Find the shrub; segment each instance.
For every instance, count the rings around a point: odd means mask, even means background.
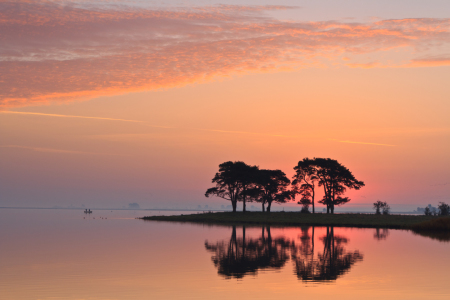
[[[377,210],[376,211],[375,213],[377,214],[381,214],[381,210],[384,215],[388,215],[390,212],[390,206],[386,203],[388,202],[383,202],[378,200],[378,201],[374,203],[374,205],[373,209]]]
[[[384,201],[383,211],[383,215],[389,215],[390,211],[390,206],[385,202]]]
[[[440,202],[440,205],[438,207],[439,211],[439,215],[442,216],[446,216],[450,215],[450,206],[447,204],[443,202]]]
[[[303,205],[301,210],[300,213],[310,213],[309,209],[309,205]]]
[[[311,201],[307,198],[303,198],[297,203],[302,205],[302,208],[300,212],[303,213],[310,213],[309,208],[309,207],[311,203]]]

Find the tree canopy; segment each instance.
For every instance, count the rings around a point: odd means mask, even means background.
[[[248,191],[250,195],[252,200],[262,203],[262,210],[265,211],[265,204],[267,204],[267,212],[270,212],[271,208],[272,202],[283,203],[290,201],[292,197],[292,192],[288,188],[290,184],[290,180],[286,176],[286,174],[280,170],[273,170],[263,169],[256,171],[254,179],[254,184],[253,188]]]
[[[297,166],[293,167],[297,174],[294,175],[292,183],[293,187],[293,194],[300,194],[301,198],[298,203],[304,205],[305,208],[310,204],[312,204],[312,212],[315,213],[315,188],[318,181],[317,171],[317,167],[315,163],[315,159],[304,158],[303,160],[298,162]]]
[[[253,183],[254,173],[258,170],[258,166],[250,166],[241,161],[232,162],[232,160],[219,165],[219,170],[211,181],[216,184],[216,186],[208,189],[205,194],[206,198],[212,195],[231,201],[233,210],[236,213],[237,201],[243,201],[243,209],[245,212],[245,203],[248,196],[247,191]]]
[[[334,206],[345,204],[351,200],[347,197],[343,197],[343,196],[347,189],[353,189],[358,190],[365,185],[363,181],[358,181],[348,168],[342,165],[336,160],[328,158],[314,158],[317,170],[316,173],[319,185],[324,188],[324,194],[323,199],[319,202],[327,206],[327,213],[334,213]]]
[[[362,181],[358,181],[350,171],[336,160],[328,158],[305,158],[299,162],[294,169],[296,172],[293,179],[293,193],[302,195],[299,204],[303,205],[312,204],[314,210],[315,189],[316,185],[324,188],[324,197],[318,202],[327,206],[327,213],[334,213],[334,206],[345,204],[351,200],[347,197],[342,197],[348,188],[358,190],[365,185]]]
[[[327,213],[334,213],[335,206],[345,204],[351,200],[347,197],[343,197],[348,188],[358,190],[364,186],[364,182],[358,181],[350,171],[336,160],[328,158],[304,158],[294,167],[295,173],[292,183],[292,189],[288,189],[291,183],[282,170],[275,170],[261,169],[257,166],[248,165],[241,161],[228,161],[219,165],[219,170],[211,181],[216,185],[206,191],[205,196],[213,195],[231,201],[234,213],[236,209],[238,200],[243,202],[243,209],[245,213],[247,201],[261,202],[263,212],[267,204],[267,211],[270,212],[272,203],[285,203],[294,199],[296,194],[300,194],[301,198],[298,203],[304,205],[304,210],[308,210],[308,205],[312,204],[313,212],[315,212],[315,205],[316,187],[323,187],[323,198],[318,202],[327,206]]]

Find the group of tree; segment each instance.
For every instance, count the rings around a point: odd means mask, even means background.
[[[388,202],[383,202],[378,200],[378,201],[374,203],[374,207],[373,208],[377,211],[374,213],[378,214],[382,214],[387,215],[390,213],[390,206],[386,203]]]
[[[450,214],[450,205],[447,204],[443,202],[439,202],[441,203],[438,206],[438,211],[434,211],[434,212],[428,207],[425,208],[424,213],[426,215],[430,215],[430,216],[434,214],[434,215],[445,216],[449,216]]]
[[[335,206],[345,204],[351,200],[347,197],[343,197],[348,188],[358,190],[365,185],[362,181],[358,181],[348,169],[337,161],[329,158],[304,158],[294,167],[295,173],[292,183],[281,170],[275,170],[261,169],[257,166],[248,165],[241,161],[234,162],[230,161],[220,164],[219,170],[211,181],[216,185],[205,192],[206,197],[213,195],[231,201],[233,212],[236,212],[237,202],[242,201],[245,213],[247,201],[262,203],[262,211],[270,212],[272,203],[284,203],[295,200],[297,195],[301,196],[297,204],[303,205],[302,211],[309,211],[309,206],[312,205],[312,212],[315,213],[316,189],[323,188],[324,195],[318,202],[325,205],[328,213],[334,213]]]

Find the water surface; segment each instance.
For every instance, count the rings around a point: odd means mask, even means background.
[[[269,299],[297,299],[301,297],[320,299],[450,299],[449,270],[450,243],[406,231],[326,227],[272,227],[212,226],[136,220],[135,217],[166,212],[130,211],[95,211],[90,217],[77,210],[22,210],[0,209],[0,299],[242,299],[246,298]]]

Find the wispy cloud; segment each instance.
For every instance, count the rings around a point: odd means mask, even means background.
[[[367,145],[382,146],[394,147],[398,145],[386,144],[379,143],[363,142],[356,141],[340,140],[330,139],[330,140],[342,143],[359,144]]]
[[[91,119],[101,120],[116,121],[131,122],[138,123],[144,123],[144,121],[133,120],[123,119],[111,118],[101,117],[81,116],[71,115],[53,114],[43,113],[33,112],[29,112],[9,111],[0,111],[0,113],[7,114],[29,115],[44,116],[55,117],[66,118],[70,118]]]
[[[300,136],[289,135],[279,134],[270,133],[258,132],[238,131],[227,130],[213,129],[207,129],[195,128],[191,128],[194,130],[206,131],[210,132],[225,133],[235,134],[254,135],[258,135],[272,137],[291,138],[300,138]]]
[[[66,115],[58,114],[53,114],[34,112],[3,111],[0,111],[0,114],[26,115],[38,116],[51,117],[65,118],[86,119],[100,120],[113,121],[120,121],[127,122],[138,123],[144,126],[155,128],[168,129],[181,129],[198,131],[202,131],[222,133],[240,134],[257,135],[277,137],[292,138],[297,138],[300,136],[294,136],[279,134],[275,134],[259,132],[237,131],[216,129],[198,128],[179,127],[158,125],[152,125],[145,121],[134,120],[115,118],[100,117],[86,116]]]
[[[115,156],[127,156],[125,155],[120,154],[102,153],[88,152],[82,151],[78,151],[61,149],[49,148],[39,147],[35,147],[16,145],[0,145],[0,148],[16,148],[29,150],[39,152],[49,153],[62,154],[72,154],[93,155],[97,155],[106,156],[110,155]]]
[[[413,59],[409,65],[409,66],[414,67],[429,67],[446,66],[450,66],[450,56],[445,56],[447,57],[433,57],[417,59]]]
[[[283,6],[213,6],[184,9],[139,9],[128,6],[79,6],[43,1],[0,1],[0,107],[4,108],[87,99],[103,95],[113,95],[136,91],[166,88],[211,80],[216,77],[242,73],[289,69],[314,65],[324,59],[342,61],[337,57],[369,53],[402,48],[413,48],[418,55],[425,56],[427,51],[435,52],[439,49],[436,45],[446,45],[450,43],[450,19],[418,19],[384,20],[370,23],[314,22],[287,22],[268,17],[264,12],[268,10],[292,8]],[[375,67],[382,66],[378,61],[356,62],[349,60],[344,63],[354,67]],[[410,63],[417,65],[438,64],[417,59]],[[405,65],[408,61],[403,61],[389,66]],[[448,63],[441,60],[440,64]]]
[[[351,63],[345,64],[348,66],[352,68],[361,68],[366,69],[375,68],[379,66],[379,63],[375,62],[371,62],[367,63],[362,63],[364,64],[356,63]]]

